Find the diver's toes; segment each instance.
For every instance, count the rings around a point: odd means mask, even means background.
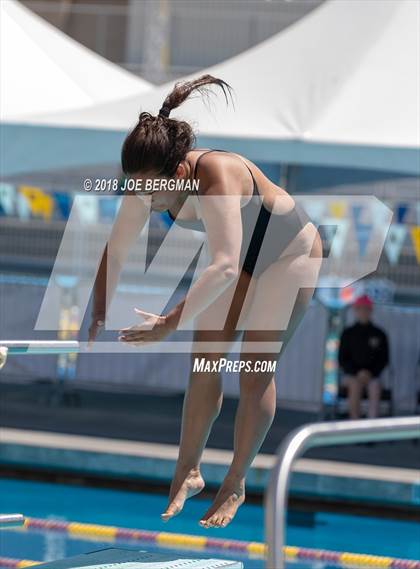
[[[217,515],[210,517],[210,521],[212,525],[212,527],[219,527],[220,525],[220,517]]]
[[[224,523],[223,527],[225,527],[229,524],[230,524],[233,518],[231,516],[227,516],[226,518],[225,516]]]
[[[161,513],[161,518],[165,521],[169,520],[172,517],[176,515],[181,511],[181,507],[179,505],[172,503],[162,515]]]

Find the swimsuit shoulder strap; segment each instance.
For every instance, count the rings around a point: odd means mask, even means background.
[[[218,151],[214,149],[211,149],[204,152],[197,158],[194,169],[193,174],[193,179],[195,179],[196,178],[197,170],[199,163],[202,157],[209,153],[216,151]]]
[[[197,169],[200,159],[207,154],[213,152],[222,152],[229,153],[229,151],[221,149],[211,149],[202,153],[198,158],[195,165],[193,175],[193,179],[197,178],[196,177]],[[243,159],[239,157],[243,164],[245,165],[249,172],[251,176],[253,183],[253,193],[254,195],[259,194],[257,186],[256,181],[252,172],[248,165]]]

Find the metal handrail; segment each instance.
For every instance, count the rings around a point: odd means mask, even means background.
[[[19,526],[23,525],[25,519],[23,515],[21,514],[0,514],[0,529],[2,529],[6,527],[15,526]]]
[[[306,425],[291,432],[279,447],[275,464],[272,470],[270,480],[265,499],[265,527],[268,552],[266,565],[266,569],[284,569],[285,560],[283,552],[286,524],[287,501],[291,474],[294,462],[306,451],[310,448],[322,446],[339,445],[367,442],[372,442],[398,440],[420,438],[420,416],[406,417],[364,420],[330,422]]]

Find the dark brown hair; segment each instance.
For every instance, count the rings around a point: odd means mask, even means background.
[[[174,89],[166,98],[158,115],[154,116],[147,112],[142,112],[139,117],[139,121],[132,131],[127,135],[122,148],[122,168],[125,174],[133,174],[143,171],[152,171],[160,175],[170,177],[174,175],[178,165],[186,156],[187,152],[191,150],[195,143],[195,136],[191,126],[186,122],[169,118],[169,113],[174,109],[180,106],[194,91],[206,96],[211,92],[209,86],[216,85],[221,88],[228,103],[228,94],[231,95],[231,87],[225,82],[210,75],[204,75],[194,80],[175,84]]]

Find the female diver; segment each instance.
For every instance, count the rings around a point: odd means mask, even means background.
[[[195,91],[203,93],[213,84],[221,88],[226,98],[230,88],[224,81],[206,75],[195,80],[178,84],[166,98],[157,117],[143,111],[134,129],[128,135],[122,148],[122,168],[126,175],[136,179],[178,179],[199,181],[199,191],[159,191],[125,195],[101,262],[95,284],[90,341],[94,339],[104,323],[107,306],[116,287],[119,274],[130,248],[147,220],[149,210],[168,213],[180,226],[206,231],[210,262],[181,302],[166,315],[155,315],[136,309],[144,323],[120,331],[120,341],[140,346],[147,342],[158,342],[177,328],[178,323],[194,319],[192,359],[201,358],[215,362],[226,354],[239,332],[243,331],[242,346],[252,346],[245,351],[242,347],[241,359],[255,363],[277,360],[303,315],[313,293],[317,274],[315,259],[321,259],[321,243],[316,229],[285,190],[275,185],[249,160],[228,151],[194,149],[194,135],[190,124],[169,117],[171,111],[179,106]],[[262,444],[275,414],[276,394],[273,372],[259,372],[257,364],[240,373],[240,397],[235,420],[233,460],[213,503],[199,522],[203,527],[224,527],[233,519],[239,506],[244,502],[246,473]],[[205,485],[199,469],[201,456],[222,403],[221,377],[217,371],[192,371],[184,401],[179,453],[167,507],[161,518],[166,521],[181,511],[186,499],[199,493]],[[204,354],[202,346],[211,343],[211,352]]]

